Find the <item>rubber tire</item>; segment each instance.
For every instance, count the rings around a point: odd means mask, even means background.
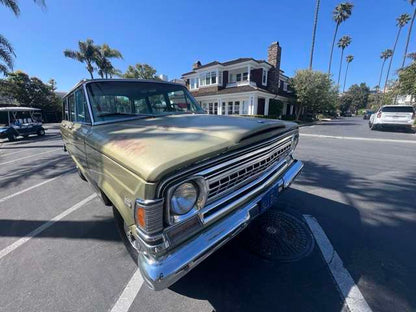
[[[37,133],[38,136],[44,136],[45,134],[45,130],[44,129],[40,129]]]
[[[8,137],[8,141],[11,142],[16,141],[16,136],[13,132],[13,134],[9,134]]]
[[[138,260],[139,254],[138,250],[133,247],[130,242],[124,230],[124,221],[122,217],[116,208],[113,205],[113,212],[114,218],[116,225],[118,231],[122,241],[124,244],[128,252],[136,265],[138,265]]]
[[[376,130],[379,129],[378,125],[372,124],[371,125],[370,129],[372,130]]]
[[[24,137],[25,139],[29,137],[29,135],[23,135],[23,139]]]

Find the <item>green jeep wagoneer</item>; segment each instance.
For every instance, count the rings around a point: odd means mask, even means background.
[[[289,186],[302,169],[303,163],[291,157],[298,141],[298,129],[295,123],[273,120],[233,116],[207,115],[183,85],[164,82],[141,80],[103,79],[81,81],[64,98],[64,119],[61,125],[61,131],[66,149],[74,161],[82,178],[88,181],[106,205],[113,206],[115,219],[128,250],[137,263],[144,279],[152,289],[159,290],[168,287],[236,235],[254,218],[269,208],[279,193]]]

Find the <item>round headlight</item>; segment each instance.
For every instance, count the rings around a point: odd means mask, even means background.
[[[198,198],[198,191],[196,187],[193,183],[187,182],[177,187],[172,195],[171,200],[171,210],[174,214],[178,215],[182,215],[188,213],[195,205]]]

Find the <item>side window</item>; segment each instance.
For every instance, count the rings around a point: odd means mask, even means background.
[[[65,120],[69,120],[69,118],[68,103],[67,98],[64,98],[63,101],[63,119]]]
[[[72,121],[73,123],[76,120],[75,115],[75,107],[74,94],[71,94],[68,98],[68,106],[69,116],[68,120]]]
[[[84,93],[82,89],[77,89],[74,94],[75,98],[76,114],[76,121],[81,122],[90,122],[90,120],[87,107],[86,99]]]
[[[147,114],[149,113],[146,101],[146,99],[144,98],[140,99],[135,99],[134,101],[135,113],[138,114]]]

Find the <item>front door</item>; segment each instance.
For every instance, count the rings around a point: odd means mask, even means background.
[[[265,111],[265,99],[263,98],[258,98],[258,104],[257,111],[257,115],[264,115]]]

